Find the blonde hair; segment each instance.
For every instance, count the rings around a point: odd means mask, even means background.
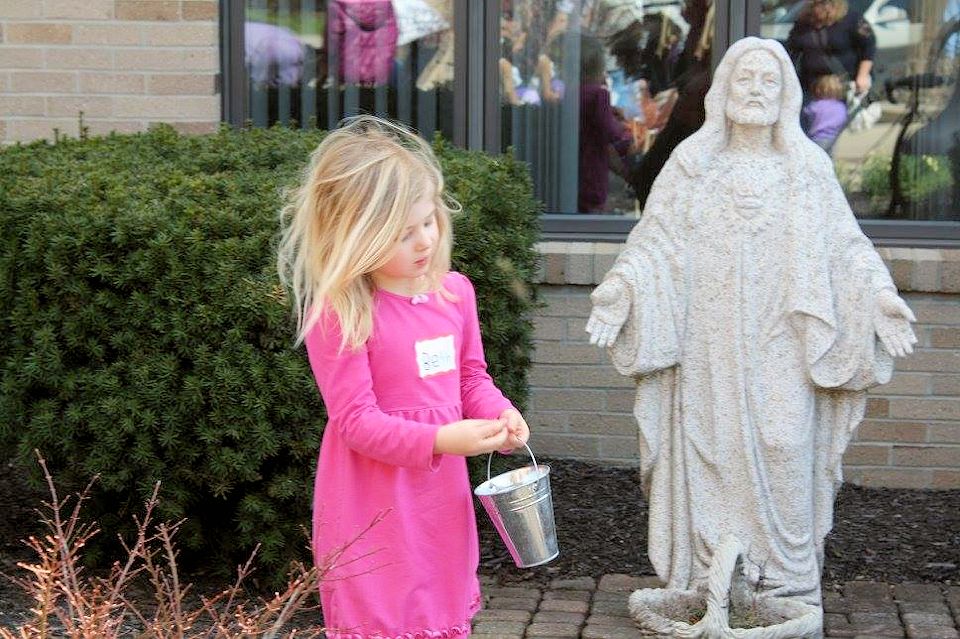
[[[372,302],[375,289],[371,274],[388,262],[405,225],[410,208],[432,190],[434,194],[439,240],[426,277],[430,290],[440,290],[442,277],[449,271],[452,242],[451,213],[460,206],[444,193],[444,182],[440,166],[428,142],[400,124],[365,114],[345,121],[341,127],[329,133],[313,152],[299,186],[289,193],[281,213],[282,232],[278,250],[277,267],[281,282],[292,294],[297,325],[296,344],[302,342],[325,312],[335,312],[341,327],[341,348],[359,348],[372,333]]]
[[[814,6],[821,5],[828,5],[828,10],[827,16],[822,26],[829,26],[841,20],[848,12],[848,4],[846,0],[808,0],[797,18],[797,22],[815,24],[813,13]]]
[[[845,95],[844,84],[838,75],[831,74],[825,74],[816,78],[811,88],[812,96],[818,99],[826,99],[845,100]]]

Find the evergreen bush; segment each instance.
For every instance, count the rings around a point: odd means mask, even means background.
[[[28,462],[35,447],[47,458],[50,469],[67,487],[86,483],[94,473],[102,477],[91,511],[107,534],[118,529],[150,494],[154,481],[162,481],[159,519],[186,519],[179,540],[198,556],[235,561],[260,543],[262,562],[280,568],[304,554],[314,467],[325,415],[303,348],[294,349],[291,314],[273,268],[282,188],[291,185],[323,134],[280,128],[236,131],[226,128],[207,136],[182,136],[167,126],[142,134],[40,142],[0,150],[0,443]],[[512,158],[465,152],[437,139],[435,145],[453,194],[465,208],[455,221],[454,266],[475,281],[490,372],[515,403],[524,405],[531,343],[538,205],[525,166]]]

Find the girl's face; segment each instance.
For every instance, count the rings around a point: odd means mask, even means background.
[[[406,222],[399,239],[395,243],[388,262],[372,273],[374,281],[379,288],[402,294],[411,294],[418,291],[419,278],[426,275],[439,242],[439,232],[435,202],[434,188],[429,186],[421,199],[414,203],[408,214]]]

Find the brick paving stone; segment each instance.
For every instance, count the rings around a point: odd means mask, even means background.
[[[951,586],[947,591],[945,598],[955,614],[960,618],[960,586]]]
[[[482,622],[475,624],[473,632],[477,634],[492,634],[518,636],[522,637],[527,627],[527,623],[518,621],[490,621],[488,622]]]
[[[576,590],[549,590],[544,592],[543,599],[545,600],[562,599],[564,600],[590,602],[593,595],[591,591]]]
[[[596,591],[593,595],[593,602],[602,601],[627,601],[631,593],[619,592],[614,592]]]
[[[843,594],[846,599],[855,599],[875,601],[892,601],[892,593],[889,585],[885,583],[868,581],[848,581],[843,584]]]
[[[844,598],[839,593],[831,592],[824,592],[822,598],[822,604],[825,613],[846,613],[849,609]]]
[[[523,634],[497,633],[479,633],[473,632],[471,635],[471,639],[523,639]]]
[[[638,628],[631,628],[601,625],[587,625],[581,632],[581,639],[635,639],[648,638],[651,636],[644,633]]]
[[[640,578],[624,574],[608,574],[602,576],[598,586],[598,590],[608,592],[632,592],[640,587]]]
[[[898,615],[887,613],[850,613],[850,629],[854,631],[856,635],[879,637],[890,637],[903,638],[905,634]]]
[[[540,599],[542,592],[538,589],[534,588],[512,587],[488,587],[483,592],[484,595],[491,598],[531,598]]]
[[[638,588],[663,588],[665,584],[658,577],[654,576],[642,576],[638,578]]]
[[[825,632],[829,635],[835,636],[852,636],[853,630],[847,615],[834,613],[825,613],[823,623]]]
[[[897,600],[902,602],[909,601],[913,602],[920,601],[929,601],[933,600],[938,601],[943,598],[940,584],[920,583],[894,584],[894,595]]]
[[[539,599],[521,598],[494,597],[490,599],[485,607],[488,609],[521,610],[533,613],[537,608],[539,603]]]
[[[494,575],[479,575],[478,580],[481,587],[485,589],[491,587],[495,587],[497,584],[497,577]]]
[[[582,601],[575,601],[555,599],[550,599],[540,602],[540,611],[552,611],[578,613],[586,614],[590,608],[590,603]]]
[[[549,586],[551,590],[587,590],[591,591],[596,589],[596,580],[591,577],[580,577],[568,579],[556,579],[552,580]]]
[[[950,615],[950,610],[947,605],[943,600],[932,600],[928,601],[906,601],[898,602],[901,613],[932,613],[937,614]]]
[[[914,627],[907,625],[907,637],[910,639],[959,639],[958,631],[952,627]]]
[[[887,613],[898,613],[897,605],[891,600],[850,598],[844,597],[845,605],[848,612]]]
[[[537,637],[537,638],[546,637],[568,639],[577,639],[580,635],[580,624],[544,623],[534,623],[527,628],[526,637],[530,638]]]
[[[904,624],[920,626],[932,626],[936,627],[943,626],[953,626],[953,622],[950,616],[945,614],[924,613],[918,612],[904,613],[902,617]]]
[[[473,619],[474,623],[490,621],[508,621],[528,623],[530,622],[532,615],[529,611],[515,610],[484,609],[477,613]]]
[[[595,614],[591,614],[586,620],[586,624],[589,625],[613,626],[634,628],[636,625],[635,621],[629,617],[611,615]]]
[[[620,616],[629,616],[626,596],[619,600],[601,601],[594,601],[591,607],[591,613]]]
[[[558,623],[584,625],[586,615],[581,613],[554,611],[541,611],[534,614],[532,620],[533,623]]]

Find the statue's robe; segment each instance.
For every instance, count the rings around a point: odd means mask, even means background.
[[[630,314],[610,352],[618,371],[637,380],[635,412],[639,427],[642,481],[649,506],[649,556],[659,576],[672,588],[696,588],[705,581],[713,550],[723,532],[735,533],[747,549],[746,576],[774,594],[797,596],[818,604],[824,538],[832,526],[832,504],[841,479],[841,459],[852,433],[864,414],[866,388],[889,380],[893,362],[876,338],[873,318],[876,291],[895,288],[879,255],[859,228],[824,153],[814,157],[810,166],[789,174],[763,194],[764,207],[751,210],[740,208],[728,167],[695,159],[694,149],[681,144],[659,176],[640,220],[608,277],[623,277],[632,295]]]

